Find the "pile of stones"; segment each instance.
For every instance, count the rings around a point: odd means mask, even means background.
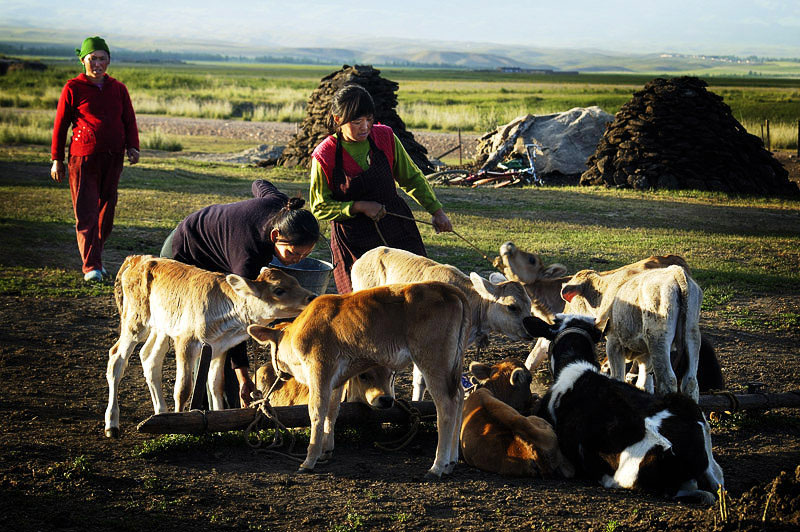
[[[734,117],[722,98],[706,89],[707,84],[698,78],[686,76],[672,79],[657,78],[649,82],[622,107],[606,130],[594,153],[587,161],[588,170],[581,175],[580,184],[641,189],[683,189],[712,190],[735,194],[776,195],[800,196],[797,185],[789,180],[787,171],[765,148],[761,139],[748,133]]]
[[[352,66],[344,65],[342,69],[332,73],[322,79],[318,88],[314,90],[307,101],[306,114],[297,134],[291,139],[279,161],[280,166],[301,166],[310,167],[311,155],[315,147],[331,133],[328,126],[331,99],[339,89],[348,84],[358,84],[365,88],[373,98],[376,110],[375,121],[390,127],[401,142],[411,158],[425,174],[432,172],[433,168],[427,157],[427,149],[416,141],[396,112],[398,83],[380,77],[380,71],[368,65],[360,65]]]

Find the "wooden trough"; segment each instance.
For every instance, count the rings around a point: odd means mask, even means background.
[[[246,429],[256,417],[257,410],[253,408],[241,408],[215,411],[205,411],[195,410],[177,413],[166,413],[154,415],[141,422],[137,427],[138,432],[150,434],[201,434],[205,432],[221,432]],[[723,393],[700,396],[699,405],[706,414],[713,411],[762,410],[777,408],[800,408],[800,390],[781,393],[755,393],[741,394]],[[388,409],[376,410],[362,403],[342,403],[336,425],[351,425],[379,423],[407,424],[410,420],[409,410],[396,405]],[[284,407],[273,407],[281,423],[288,428],[309,427],[310,423],[307,405]],[[416,410],[421,417],[436,416],[435,407],[432,401],[408,402],[409,407]]]

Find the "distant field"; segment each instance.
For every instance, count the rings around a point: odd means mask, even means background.
[[[384,69],[381,75],[399,83],[397,111],[411,129],[455,131],[460,130],[482,133],[525,113],[543,114],[596,105],[613,114],[654,76],[611,74],[543,75],[424,69]],[[110,72],[129,87],[137,112],[162,115],[271,121],[299,122],[303,119],[307,99],[322,77],[336,69],[328,66],[271,65],[199,63],[170,65],[112,64]],[[796,79],[753,77],[708,77],[709,88],[724,98],[736,118],[754,134],[760,134],[760,123],[769,118],[775,148],[796,148],[796,128],[800,113],[800,90]],[[12,72],[0,78],[0,107],[54,110],[63,83],[78,72],[77,65],[54,62],[47,72]],[[0,114],[5,138],[12,138],[10,114]],[[42,130],[48,125],[38,124]]]

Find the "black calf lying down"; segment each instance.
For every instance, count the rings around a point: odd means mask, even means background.
[[[709,427],[699,407],[689,397],[676,393],[658,397],[601,374],[596,358],[595,345],[602,335],[588,316],[558,315],[553,326],[539,319],[530,333],[551,340],[550,361],[554,383],[544,398],[540,414],[554,426],[563,454],[576,468],[605,487],[624,488],[638,488],[655,493],[694,498],[712,505],[715,500],[714,492],[724,483],[722,470],[713,458]]]

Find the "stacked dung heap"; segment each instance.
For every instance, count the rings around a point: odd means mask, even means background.
[[[315,147],[330,134],[328,123],[331,100],[334,94],[346,84],[358,84],[365,88],[373,98],[376,110],[375,121],[390,127],[401,142],[411,158],[424,173],[430,173],[433,169],[427,157],[427,150],[415,140],[412,134],[406,130],[405,125],[396,112],[398,83],[380,77],[380,71],[368,65],[360,65],[352,66],[344,65],[342,69],[332,73],[322,79],[318,88],[313,91],[307,102],[306,115],[301,125],[300,131],[291,139],[279,161],[284,166],[303,166],[310,167],[311,155]]]
[[[684,189],[713,190],[737,194],[780,195],[799,195],[800,189],[788,179],[788,173],[765,148],[761,139],[748,133],[734,117],[720,96],[706,90],[706,82],[694,77],[682,77],[671,79],[657,78],[651,81],[620,109],[602,137],[594,154],[587,161],[588,170],[581,175],[581,185],[600,185],[642,189]]]

